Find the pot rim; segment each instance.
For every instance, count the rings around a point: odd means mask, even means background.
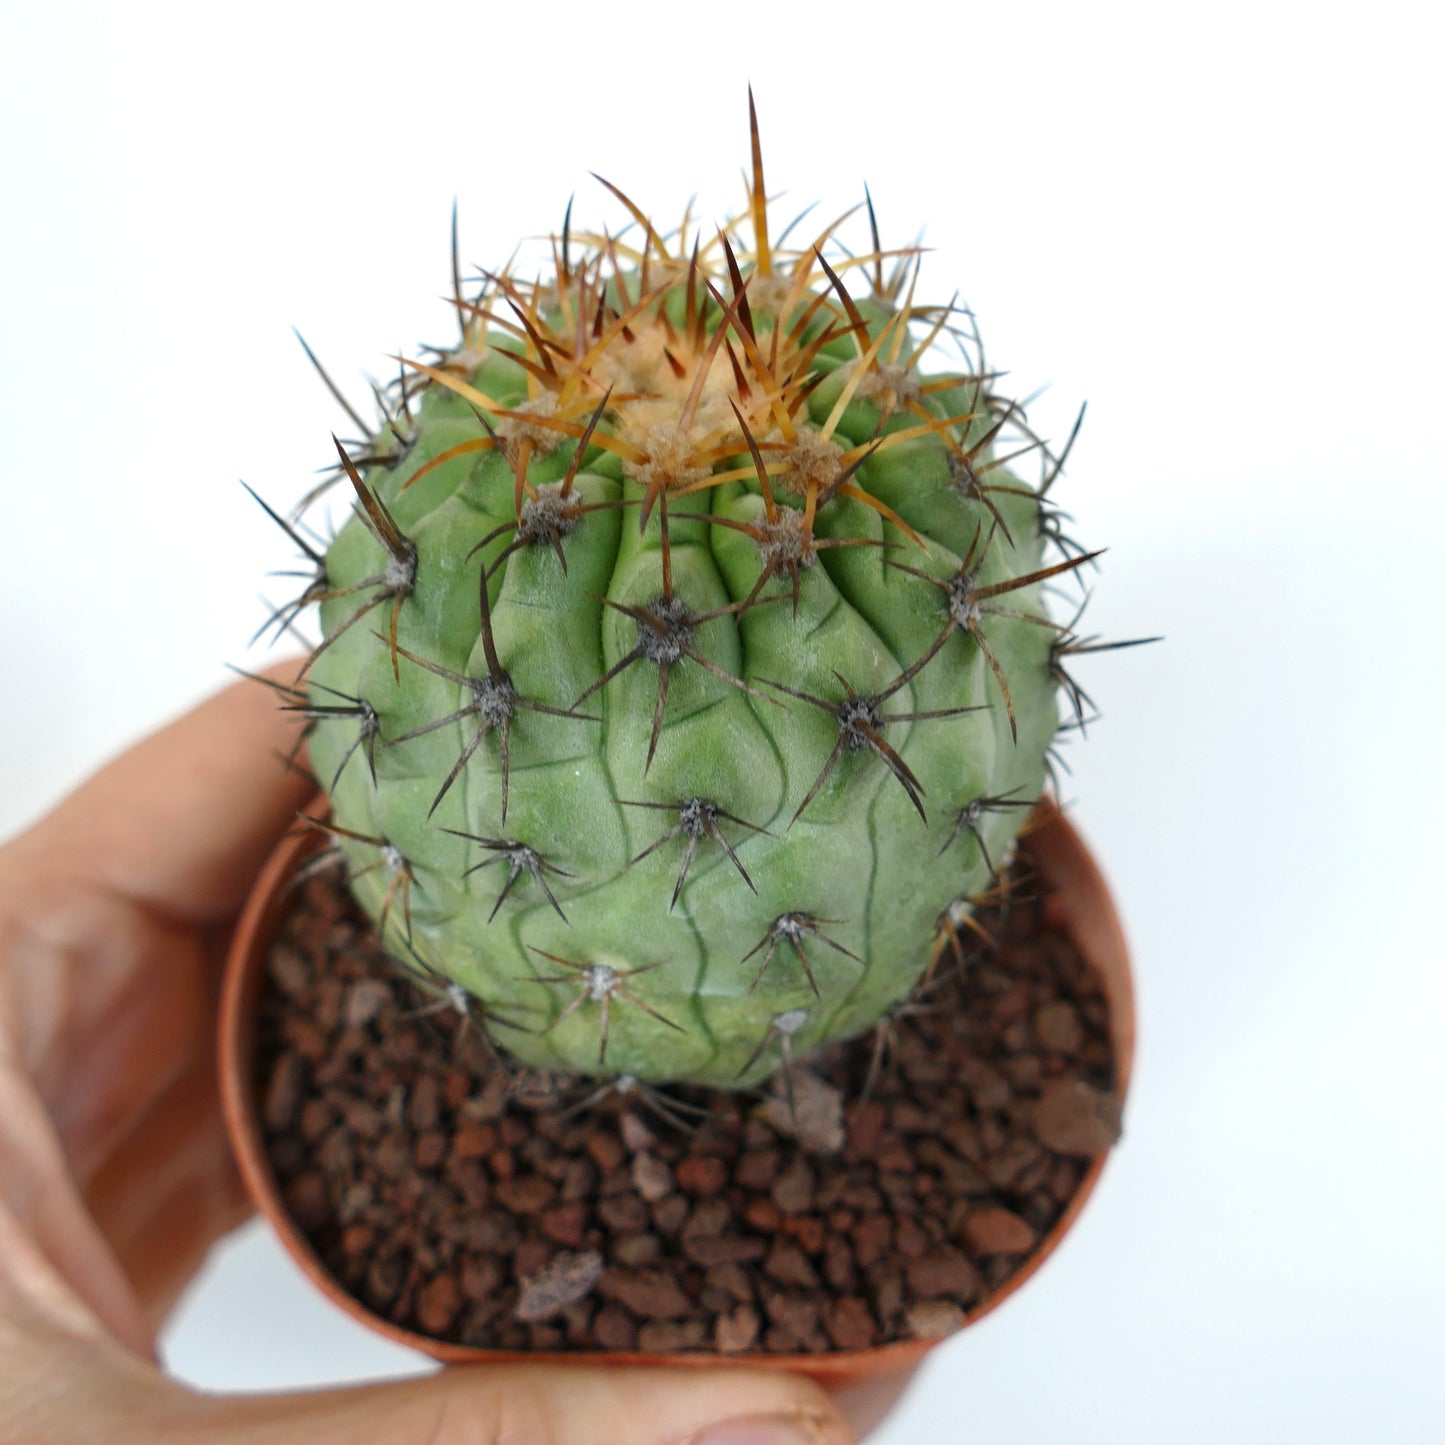
[[[899,1340],[862,1350],[783,1354],[763,1352],[529,1351],[497,1350],[440,1341],[400,1326],[370,1311],[331,1274],[288,1212],[266,1153],[253,1068],[256,1011],[266,978],[265,953],[287,904],[286,885],[302,856],[325,841],[319,829],[288,831],[267,860],[241,913],[227,960],[220,999],[218,1061],[223,1113],[235,1158],[250,1197],[298,1266],[319,1290],[349,1316],[381,1336],[444,1363],[631,1365],[764,1368],[802,1374],[833,1385],[911,1370],[940,1339]],[[1030,850],[1050,890],[1046,905],[1047,922],[1069,932],[1100,980],[1107,1003],[1118,1100],[1124,1103],[1132,1071],[1136,1029],[1133,980],[1125,934],[1105,878],[1079,833],[1053,799],[1043,798],[1027,826]],[[1057,1249],[1093,1193],[1112,1149],[1093,1157],[1059,1217],[1012,1276],[964,1312],[964,1329],[993,1311],[1025,1284]],[[313,818],[326,817],[329,801],[319,793],[304,811]]]

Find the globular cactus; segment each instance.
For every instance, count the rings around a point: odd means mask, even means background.
[[[565,224],[546,280],[487,274],[475,300],[455,289],[461,344],[406,367],[376,434],[339,449],[335,480],[355,493],[353,514],[325,549],[285,521],[316,573],[279,621],[318,601],[324,637],[304,671],[312,766],[333,800],[330,831],[349,859],[354,889],[400,963],[461,998],[512,1056],[541,1068],[728,1087],[750,1084],[818,1046],[867,1031],[917,987],[940,939],[992,885],[1043,784],[1061,688],[1081,719],[1086,701],[1063,670],[1069,653],[1091,645],[1045,614],[1042,584],[1090,559],[1064,536],[1045,494],[1063,463],[996,392],[962,310],[916,303],[917,250],[844,252],[830,228],[783,243],[771,229],[755,121],[747,215],[717,232],[660,232],[618,191],[631,223],[617,236],[582,236]],[[1005,439],[1040,463],[1036,485],[1009,470]],[[932,359],[952,344],[964,365],[937,371]]]

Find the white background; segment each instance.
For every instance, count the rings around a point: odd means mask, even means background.
[[[34,816],[102,758],[221,684],[262,615],[263,573],[289,556],[236,478],[285,507],[300,495],[342,423],[289,333],[296,323],[359,402],[388,352],[449,338],[446,230],[457,198],[466,261],[496,266],[520,236],[554,229],[575,190],[578,218],[621,224],[594,169],[672,218],[695,190],[701,215],[718,219],[741,203],[748,79],[759,97],[770,189],[837,215],[870,184],[887,237],[905,244],[926,224],[932,297],[960,288],[1018,394],[1052,382],[1031,418],[1058,439],[1085,397],[1090,415],[1060,496],[1090,545],[1109,545],[1090,622],[1113,637],[1164,632],[1165,645],[1098,660],[1082,674],[1107,716],[1073,758],[1076,815],[1112,874],[1137,954],[1142,1044],[1125,1140],[1083,1222],[1048,1270],[997,1316],[940,1349],[878,1442],[1407,1442],[1445,1440],[1445,1006],[1438,921],[1441,703],[1442,393],[1439,46],[1427,5],[1215,4],[961,6],[914,24],[915,6],[604,7],[456,5],[29,6],[0,27],[0,422],[5,480],[0,518],[0,834]],[[172,1368],[204,1386],[257,1388],[423,1368],[417,1359],[360,1337],[311,1295],[265,1237],[249,1231],[220,1250],[165,1340]]]

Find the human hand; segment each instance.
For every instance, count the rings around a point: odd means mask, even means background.
[[[289,1395],[227,1397],[198,1393],[165,1376],[155,1357],[155,1334],[213,1242],[249,1213],[223,1130],[214,1074],[215,1005],[222,961],[240,904],[266,853],[313,790],[309,781],[276,761],[296,740],[266,689],[241,682],[113,761],[41,822],[0,848],[0,1440],[7,1445],[154,1445],[409,1442],[454,1445],[842,1445],[880,1413],[899,1388],[897,1381],[839,1406],[809,1381],[769,1371],[464,1366],[415,1380]]]

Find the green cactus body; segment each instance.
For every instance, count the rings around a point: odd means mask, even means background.
[[[633,245],[560,243],[560,274],[539,285],[495,279],[476,304],[460,304],[462,344],[432,367],[411,363],[402,416],[341,466],[358,506],[331,543],[316,583],[325,640],[309,662],[313,768],[332,794],[334,831],[350,862],[354,889],[400,963],[466,989],[493,1038],[526,1065],[727,1087],[756,1082],[785,1060],[868,1029],[920,983],[947,924],[990,887],[1045,778],[1045,753],[1058,725],[1056,648],[1066,632],[1045,617],[1041,575],[1067,571],[1080,557],[1048,564],[1041,497],[994,458],[1007,407],[978,373],[934,374],[925,364],[954,314],[905,300],[912,259],[886,283],[880,256],[836,276],[807,245],[793,252],[770,245],[757,165],[750,227],[701,248],[648,231]],[[358,736],[358,699],[374,713],[374,735]]]

